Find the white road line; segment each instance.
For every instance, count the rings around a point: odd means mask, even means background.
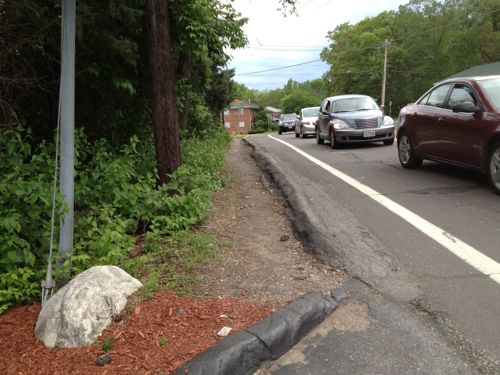
[[[363,184],[346,174],[336,169],[290,144],[284,141],[268,135],[272,139],[281,143],[292,149],[312,162],[361,192],[368,196],[434,240],[471,266],[500,284],[500,264],[449,233],[395,202],[371,188]]]

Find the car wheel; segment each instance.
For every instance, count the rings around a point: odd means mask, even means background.
[[[384,145],[388,146],[393,144],[394,142],[394,138],[393,138],[389,140],[384,140],[383,143]]]
[[[488,178],[493,189],[497,194],[500,194],[500,142],[494,145],[490,153],[488,161],[488,165],[487,172]]]
[[[334,149],[338,148],[338,143],[336,142],[335,135],[333,131],[330,131],[329,133],[330,145],[332,149]]]
[[[317,128],[316,131],[316,143],[320,145],[324,144],[324,141],[320,136],[319,128]]]
[[[404,132],[398,140],[398,153],[400,162],[403,167],[409,169],[418,168],[422,163],[423,159],[415,155],[414,151],[412,147],[410,137]]]
[[[281,135],[282,133],[282,129],[281,128],[278,130],[278,134]]]
[[[300,131],[300,136],[301,138],[305,138],[305,136],[303,132],[303,128],[301,126]]]

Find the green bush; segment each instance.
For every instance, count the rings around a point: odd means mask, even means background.
[[[94,265],[105,264],[123,265],[127,261],[129,251],[133,248],[134,234],[149,231],[149,235],[158,238],[188,229],[202,220],[211,208],[210,197],[212,192],[222,186],[223,181],[220,173],[230,138],[224,131],[207,131],[182,141],[183,165],[173,174],[169,184],[158,187],[153,142],[151,135],[131,138],[129,143],[117,150],[103,140],[91,144],[82,132],[77,132],[76,140],[75,185],[75,213],[74,248],[70,259],[57,274],[66,279]],[[42,144],[33,152],[29,144],[29,133],[18,130],[0,130],[0,240],[0,314],[14,304],[25,303],[40,295],[40,282],[44,277],[49,249],[53,161],[54,150],[51,144]],[[63,200],[58,195],[56,225],[64,209]],[[57,242],[53,251],[57,254]]]
[[[257,115],[255,124],[254,125],[251,131],[249,132],[250,134],[263,133],[277,130],[277,126],[275,122],[269,119],[268,115],[265,111],[261,110]]]

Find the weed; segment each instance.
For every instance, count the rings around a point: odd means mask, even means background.
[[[110,338],[106,338],[102,344],[102,348],[104,352],[109,352],[113,347],[113,340]]]

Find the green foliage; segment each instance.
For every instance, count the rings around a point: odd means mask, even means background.
[[[293,89],[281,99],[281,108],[284,113],[299,113],[300,109],[306,107],[319,106],[323,98],[320,99],[305,91],[301,89]]]
[[[150,71],[146,38],[146,2],[142,0],[89,0],[77,5],[76,51],[76,96],[78,103],[75,109],[76,125],[84,130],[92,141],[105,138],[115,146],[127,143],[130,137],[141,132],[151,115]],[[32,0],[0,1],[0,21],[2,28],[0,63],[0,92],[0,124],[29,125],[33,128],[33,144],[52,139],[53,130],[57,122],[60,64],[61,4],[59,0],[36,1]],[[178,0],[169,2],[169,24],[172,36],[172,49],[177,85],[178,106],[181,113],[197,114],[198,107],[190,108],[189,101],[195,100],[210,112],[212,118],[234,98],[233,71],[224,69],[229,59],[228,50],[242,47],[247,43],[242,27],[247,21],[229,5],[219,0]],[[196,128],[203,119],[195,118],[193,122]]]
[[[36,274],[32,268],[24,267],[15,268],[11,267],[8,272],[4,272],[0,273],[0,314],[13,305],[28,302],[39,295],[40,291],[40,286],[37,280],[41,280],[43,276],[43,272],[38,271]]]
[[[264,132],[275,131],[277,130],[277,126],[275,122],[271,121],[267,114],[264,110],[262,110],[258,112],[256,119],[255,124],[250,132],[250,134],[264,133]]]
[[[113,346],[113,339],[108,337],[108,338],[105,339],[102,344],[102,349],[104,352],[108,352],[112,350]]]
[[[0,130],[0,283],[0,312],[13,303],[21,303],[31,299],[39,294],[39,284],[43,274],[39,271],[46,261],[50,237],[50,219],[52,195],[53,151],[52,147],[45,143],[41,144],[36,152],[32,152],[31,146],[24,140],[30,136],[18,130]],[[60,197],[57,198],[57,221],[63,207]]]
[[[77,273],[94,265],[109,264],[121,265],[132,272],[148,260],[140,259],[130,263],[127,257],[134,244],[134,234],[148,231],[151,241],[162,241],[165,235],[174,238],[179,231],[186,231],[201,221],[211,208],[210,198],[212,192],[222,186],[223,180],[220,174],[230,138],[223,130],[217,131],[212,130],[182,141],[184,164],[174,173],[169,184],[158,187],[152,136],[132,137],[129,143],[117,150],[106,141],[89,142],[82,132],[76,133],[76,159],[74,248],[70,259],[62,270],[56,272],[58,278],[68,279]],[[0,189],[0,312],[15,304],[32,300],[40,294],[40,281],[44,276],[49,248],[52,179],[54,151],[50,145],[43,143],[33,153],[27,141],[27,135],[20,131],[0,130],[0,168],[2,176]],[[64,206],[60,196],[57,201],[57,225]],[[153,274],[148,285],[153,289],[158,283]]]
[[[285,86],[279,89],[259,91],[248,89],[244,84],[236,84],[236,98],[250,100],[263,108],[269,106],[282,109],[284,113],[297,113],[300,108],[311,106],[317,106],[325,97],[329,96],[328,83],[327,77],[299,83],[290,79]]]
[[[159,345],[162,347],[168,344],[169,342],[169,340],[163,337],[159,337]]]

